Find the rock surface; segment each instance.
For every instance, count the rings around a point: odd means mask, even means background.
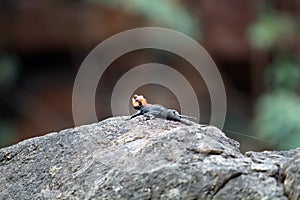
[[[39,137],[26,140],[10,147],[0,149],[0,199],[141,199],[300,199],[300,149],[280,152],[248,152],[244,155],[239,152],[239,143],[225,136],[225,134],[216,128],[211,126],[205,127],[195,124],[189,126],[176,122],[159,119],[147,120],[142,116],[126,122],[125,117],[113,117],[98,123],[69,129]]]

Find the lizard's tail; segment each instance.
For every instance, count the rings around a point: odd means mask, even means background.
[[[192,116],[182,115],[179,116],[184,119],[188,119],[191,120],[189,119],[196,120],[197,120],[197,118]]]
[[[187,119],[183,118],[182,119],[181,117],[180,122],[186,125],[192,125],[193,123],[193,122]]]
[[[195,119],[196,121],[196,118],[184,115],[181,115],[175,110],[168,109],[167,115],[167,119],[175,121],[178,121],[183,123],[187,125],[192,125],[192,121],[189,120],[191,119]]]

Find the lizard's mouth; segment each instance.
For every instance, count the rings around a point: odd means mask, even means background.
[[[140,102],[137,102],[133,103],[134,110],[135,109],[139,110],[141,107],[141,103]]]

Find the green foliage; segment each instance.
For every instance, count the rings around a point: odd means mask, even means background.
[[[12,143],[14,141],[15,137],[15,131],[12,125],[11,125],[7,123],[4,123],[0,118],[0,148]]]
[[[300,120],[299,116],[300,110],[300,96],[295,92],[299,82],[300,73],[299,68],[299,64],[293,55],[291,46],[287,45],[287,41],[293,41],[297,33],[298,26],[297,28],[296,18],[289,14],[273,8],[271,3],[263,2],[257,21],[250,26],[249,31],[249,38],[253,46],[257,49],[265,50],[267,52],[273,53],[272,56],[275,60],[268,67],[266,72],[267,88],[270,89],[268,93],[264,94],[258,101],[256,107],[256,115],[254,121],[254,130],[258,135],[260,137],[278,142],[278,147],[281,149],[286,149],[300,146]]]
[[[0,89],[3,93],[2,89],[7,90],[12,88],[16,82],[19,72],[18,68],[19,69],[17,60],[13,55],[9,54],[4,54],[0,55]],[[14,126],[1,120],[1,115],[0,117],[0,148],[13,142],[15,138],[15,133]],[[1,98],[5,98],[4,96]]]
[[[296,32],[296,23],[294,19],[290,16],[286,14],[280,13],[273,10],[271,10],[267,12],[264,12],[260,15],[258,20],[249,28],[249,34],[250,40],[253,46],[259,49],[268,49],[284,40],[284,38],[288,38],[293,36]]]
[[[6,88],[12,87],[18,75],[18,65],[15,57],[14,57],[10,55],[6,54],[0,56],[0,86]]]
[[[277,56],[275,60],[273,65],[269,67],[266,73],[268,82],[272,89],[281,89],[279,88],[295,90],[299,83],[300,73],[300,71],[298,65],[291,56],[286,56],[282,53]]]
[[[128,12],[144,16],[157,26],[167,26],[174,29],[182,32],[191,36],[198,36],[199,27],[196,20],[192,17],[184,7],[176,1],[172,0],[125,0],[127,1],[121,0],[85,0],[91,2],[97,2],[107,6],[116,7],[120,7]]]
[[[278,142],[279,149],[285,149],[299,147],[300,145],[300,120],[299,116],[300,110],[300,96],[295,91],[295,89],[299,83],[300,72],[297,64],[291,56],[287,56],[281,52],[276,58],[273,64],[267,69],[267,79],[271,88],[271,92],[267,93],[259,99],[256,107],[257,111],[255,121],[255,125],[256,131],[260,137]]]
[[[260,137],[274,141],[278,141],[279,148],[284,149],[292,148],[300,146],[300,119],[299,115],[300,111],[300,97],[291,90],[279,89],[274,92],[269,94],[264,95],[259,101],[257,105],[257,113],[255,121],[255,127]]]

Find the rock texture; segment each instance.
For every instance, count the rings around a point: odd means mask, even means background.
[[[32,138],[10,147],[0,149],[0,199],[300,199],[300,149],[281,152],[248,152],[244,155],[239,152],[239,144],[214,127],[206,127],[195,124],[189,126],[176,122],[159,119],[147,120],[142,116],[135,119],[127,121],[125,117],[110,118],[98,123],[74,128],[36,138]]]

